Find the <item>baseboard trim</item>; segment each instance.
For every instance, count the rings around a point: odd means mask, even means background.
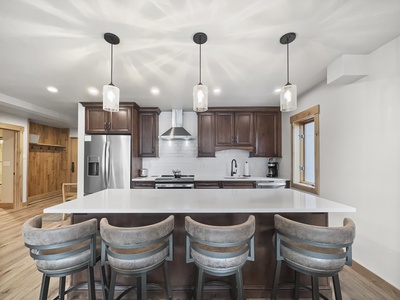
[[[400,290],[395,287],[369,270],[353,260],[351,268],[356,272],[362,276],[369,279],[371,282],[381,289],[386,291],[386,292],[392,296],[397,299],[400,299]]]

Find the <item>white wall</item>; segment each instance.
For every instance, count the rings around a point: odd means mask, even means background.
[[[299,98],[299,107],[294,114],[320,103],[320,156],[321,184],[320,195],[325,198],[356,207],[357,213],[344,215],[334,214],[330,215],[330,225],[341,225],[344,216],[350,217],[356,222],[357,230],[353,253],[356,261],[396,287],[400,289],[400,122],[400,36],[368,55],[368,76],[352,84],[336,86],[328,86],[324,83]],[[280,170],[285,174],[290,174],[290,137],[289,114],[283,114],[283,157]]]
[[[232,159],[236,159],[238,166],[238,174],[243,176],[245,162],[249,162],[249,168],[251,176],[266,176],[267,168],[267,158],[249,158],[249,152],[241,150],[228,150],[216,152],[216,158],[197,158],[197,114],[194,112],[183,112],[183,127],[196,139],[189,141],[171,141],[159,140],[159,158],[143,158],[143,168],[148,168],[150,176],[154,175],[168,174],[172,175],[172,170],[177,169],[181,170],[182,174],[193,174],[198,177],[201,176],[206,176],[209,178],[220,176],[226,176],[230,175],[230,168]],[[167,112],[162,112],[159,117],[159,134],[161,135],[171,127],[171,111]],[[275,159],[275,161],[280,161],[280,159]]]

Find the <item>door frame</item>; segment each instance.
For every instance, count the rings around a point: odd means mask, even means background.
[[[23,139],[25,127],[3,123],[0,123],[0,128],[3,129],[14,131],[14,170],[15,174],[14,175],[13,198],[13,203],[6,203],[0,204],[0,208],[20,208],[23,206],[22,197],[23,177],[22,179],[23,169]]]

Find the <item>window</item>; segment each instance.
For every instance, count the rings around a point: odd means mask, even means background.
[[[291,127],[292,161],[292,187],[316,194],[319,194],[319,105],[318,105],[290,117]]]

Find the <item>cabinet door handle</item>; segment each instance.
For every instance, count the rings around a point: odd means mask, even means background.
[[[153,154],[155,152],[155,148],[153,146],[152,151]]]
[[[104,129],[107,130],[108,129],[107,126],[107,122],[104,122]]]

